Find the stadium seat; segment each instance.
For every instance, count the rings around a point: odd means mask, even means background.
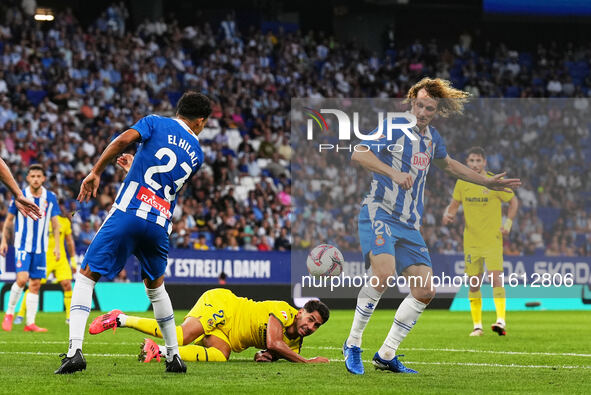
[[[505,96],[509,98],[516,98],[520,97],[521,91],[519,87],[517,86],[509,86],[505,91]]]
[[[538,215],[543,224],[545,231],[550,231],[556,221],[560,216],[561,209],[552,207],[538,207],[537,212]]]
[[[256,182],[255,177],[247,176],[243,177],[240,180],[241,185],[248,191],[253,190],[255,187]]]
[[[252,139],[250,142],[252,146],[254,151],[257,152],[261,143],[261,141],[260,140]]]
[[[263,158],[258,158],[257,161],[258,166],[262,169],[266,168],[269,163],[269,159]]]
[[[236,185],[234,188],[234,195],[236,200],[241,201],[245,201],[248,196],[248,194],[249,190],[245,187],[242,185]]]
[[[226,134],[228,138],[228,147],[234,151],[237,151],[239,146],[242,141],[243,140],[239,130],[237,129],[226,129]]]
[[[178,101],[182,95],[182,92],[166,92],[168,98],[170,102],[173,107],[176,107]]]
[[[211,140],[220,132],[220,128],[205,127],[201,133],[199,135],[199,139],[202,140]]]
[[[43,90],[27,90],[26,93],[27,99],[35,106],[37,106],[47,95],[47,91]]]

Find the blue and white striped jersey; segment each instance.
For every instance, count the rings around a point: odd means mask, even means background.
[[[201,166],[203,162],[203,153],[198,138],[192,133],[187,125],[180,119],[150,115],[143,118],[130,128],[139,132],[141,136],[141,144],[134,158],[131,168],[118,192],[113,207],[124,212],[131,213],[150,222],[156,223],[164,227],[170,233],[172,228],[171,219],[176,203],[178,193],[184,184]]]
[[[432,159],[444,159],[447,155],[446,148],[443,140],[435,128],[428,126],[424,135],[419,134],[416,127],[411,130],[418,140],[413,141],[400,130],[392,130],[392,140],[388,141],[386,135],[377,140],[366,140],[361,143],[369,146],[372,152],[384,163],[399,171],[409,173],[414,177],[413,187],[406,191],[399,186],[390,178],[380,174],[374,173],[370,191],[363,201],[362,205],[368,205],[369,209],[381,207],[399,221],[419,230],[422,223],[424,192],[426,178]]]
[[[15,223],[14,246],[17,250],[24,251],[37,254],[46,252],[48,243],[48,234],[51,218],[60,215],[61,211],[55,194],[41,186],[41,197],[33,197],[30,187],[26,187],[23,191],[24,196],[34,201],[40,207],[43,216],[36,221],[20,213],[16,207],[14,199],[11,201],[8,212],[16,216]]]

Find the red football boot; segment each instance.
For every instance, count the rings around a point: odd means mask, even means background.
[[[146,337],[140,347],[141,350],[137,360],[146,363],[150,362],[150,361],[155,358],[159,363],[161,357],[160,352],[159,345],[152,340]]]
[[[12,330],[13,320],[13,314],[5,314],[2,324],[2,329],[5,331],[10,331]]]
[[[24,327],[24,331],[27,332],[45,332],[49,331],[45,328],[39,327],[34,323],[33,324],[27,325]]]
[[[89,327],[89,333],[95,335],[103,332],[112,328],[114,332],[119,325],[120,327],[120,323],[117,318],[119,314],[123,313],[119,310],[113,310],[108,313],[99,316],[93,320]]]

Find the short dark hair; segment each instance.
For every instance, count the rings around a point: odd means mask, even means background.
[[[311,313],[317,311],[321,317],[323,321],[323,325],[324,324],[329,320],[330,312],[328,307],[322,302],[318,300],[310,300],[305,304],[303,308],[307,313]]]
[[[27,176],[31,171],[37,170],[42,172],[45,177],[45,172],[44,167],[40,164],[33,164],[28,168],[27,172]]]
[[[195,91],[186,91],[179,100],[177,106],[177,114],[190,120],[193,120],[199,118],[208,118],[212,112],[211,101],[206,95]]]
[[[473,146],[475,147],[472,147],[468,150],[467,155],[468,156],[472,154],[479,155],[483,158],[486,159],[486,155],[484,150],[483,148],[478,146]]]

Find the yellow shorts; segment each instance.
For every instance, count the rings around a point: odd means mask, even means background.
[[[229,334],[232,328],[231,324],[234,310],[233,308],[236,303],[237,297],[230,291],[226,289],[214,289],[206,292],[201,296],[191,310],[184,318],[191,317],[199,319],[204,329],[205,336],[212,335],[218,337],[226,343],[232,348],[229,338]],[[195,344],[200,344],[203,338],[201,337],[196,340]]]
[[[46,273],[48,277],[52,272],[58,282],[65,280],[72,280],[72,271],[67,259],[63,258],[56,262],[54,258],[46,260]]]
[[[492,249],[487,251],[481,250],[465,250],[465,273],[469,276],[474,276],[484,272],[484,264],[486,267],[487,271],[503,271],[503,253],[502,249]]]

